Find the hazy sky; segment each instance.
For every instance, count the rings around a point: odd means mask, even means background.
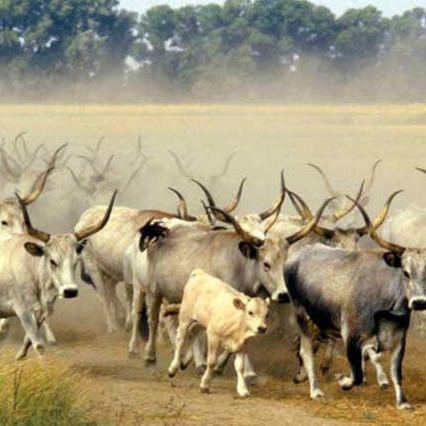
[[[391,16],[395,14],[399,14],[404,11],[417,6],[426,6],[426,0],[310,0],[311,2],[324,5],[331,9],[336,15],[340,15],[344,11],[349,8],[359,8],[370,4],[376,6],[379,10],[383,11],[386,16]],[[126,9],[142,12],[153,6],[163,4],[167,4],[174,8],[189,4],[223,3],[223,0],[120,0],[121,6]]]

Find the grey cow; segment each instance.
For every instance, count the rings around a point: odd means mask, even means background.
[[[366,212],[361,206],[357,205],[363,216],[370,234],[374,240],[388,251],[352,251],[316,245],[303,249],[288,260],[285,270],[286,285],[295,308],[297,321],[301,334],[301,356],[308,374],[311,398],[315,399],[323,395],[317,384],[314,371],[312,345],[307,315],[324,334],[342,336],[350,366],[350,375],[339,380],[342,389],[347,390],[363,382],[362,359],[362,344],[371,337],[377,337],[376,352],[392,350],[390,371],[396,394],[396,404],[399,409],[410,409],[402,388],[402,362],[404,357],[406,334],[409,324],[411,310],[426,310],[426,249],[407,248],[389,243],[378,236]]]

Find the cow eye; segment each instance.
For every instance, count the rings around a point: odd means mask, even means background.
[[[1,220],[1,224],[4,226],[7,226],[8,224],[8,222],[4,220],[2,222]]]
[[[56,268],[57,267],[57,263],[53,260],[50,260],[50,266],[51,264],[52,268]]]
[[[403,270],[403,273],[406,278],[410,278],[410,277],[409,273],[405,270]]]
[[[268,262],[264,262],[264,269],[267,271],[269,271],[271,268],[270,264]]]
[[[252,311],[248,311],[248,314],[251,316],[253,316],[253,312]]]

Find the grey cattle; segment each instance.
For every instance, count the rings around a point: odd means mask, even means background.
[[[145,361],[152,362],[156,361],[155,343],[160,305],[163,298],[172,303],[180,303],[184,287],[191,272],[198,267],[224,281],[232,284],[237,290],[249,295],[255,295],[262,285],[275,301],[286,301],[287,294],[282,273],[288,247],[292,243],[308,234],[316,224],[329,201],[327,200],[310,223],[295,234],[284,239],[279,235],[272,233],[268,234],[264,244],[259,247],[246,240],[246,234],[231,215],[221,210],[215,209],[233,223],[235,230],[206,231],[194,228],[190,230],[186,227],[169,230],[158,224],[149,224],[142,228],[139,246],[141,252],[133,257],[133,271],[134,289],[140,293],[146,292],[146,301],[148,309],[149,339],[145,351]],[[146,241],[155,238],[155,226],[159,237],[154,245]]]
[[[317,384],[314,371],[311,337],[307,320],[307,315],[323,333],[342,337],[350,365],[350,375],[339,380],[342,389],[347,390],[363,382],[362,359],[362,343],[373,336],[377,338],[376,352],[392,350],[390,372],[395,389],[397,407],[401,409],[410,409],[402,388],[402,362],[404,357],[406,333],[409,325],[411,310],[426,310],[426,249],[407,248],[389,243],[378,236],[365,210],[358,204],[370,234],[374,240],[388,251],[352,251],[316,245],[303,249],[288,260],[285,270],[285,279],[290,296],[295,308],[297,321],[301,334],[301,356],[309,377],[311,399],[323,395]]]
[[[39,328],[47,316],[52,312],[54,303],[57,298],[69,298],[76,297],[78,293],[76,274],[79,261],[79,255],[83,249],[85,239],[102,229],[108,221],[115,197],[114,193],[107,210],[102,219],[92,226],[78,232],[72,233],[51,235],[33,228],[24,201],[18,197],[21,204],[26,228],[28,234],[12,235],[8,238],[0,241],[0,318],[19,317],[24,330],[26,334],[23,345],[17,356],[18,359],[23,358],[32,344],[37,353],[42,353],[44,346],[43,341],[40,335]]]

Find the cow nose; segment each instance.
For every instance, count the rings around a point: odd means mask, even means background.
[[[426,299],[422,298],[417,298],[419,299],[413,299],[411,302],[411,306],[413,310],[425,310],[426,308]]]
[[[289,303],[290,301],[288,293],[279,293],[278,296],[278,302],[281,303]]]
[[[64,293],[64,298],[73,298],[77,296],[78,294],[78,289],[68,288],[69,289],[65,289],[63,295]]]
[[[266,332],[267,328],[266,326],[259,326],[258,329],[258,333],[262,334]]]

